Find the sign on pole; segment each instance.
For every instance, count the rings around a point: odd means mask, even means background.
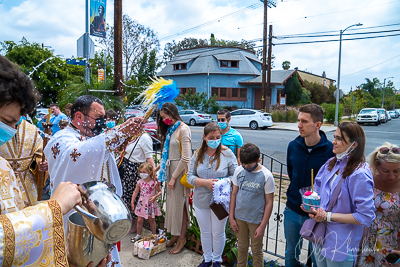
[[[77,57],[81,57],[85,58],[84,43],[85,35],[84,33],[77,41]],[[90,37],[88,37],[89,41],[89,57],[90,59],[94,59],[95,57],[95,46],[93,40],[92,41]]]
[[[105,72],[104,74],[104,69],[98,69],[98,82],[103,81],[104,83],[104,76]]]
[[[85,65],[85,61],[76,59],[66,59],[66,63],[72,65],[86,66]]]
[[[343,97],[343,95],[344,95],[342,90],[340,88],[339,93],[339,99]],[[336,99],[337,95],[337,91],[338,91],[337,89],[334,93],[334,96]]]
[[[90,0],[90,35],[92,35],[98,37],[105,38],[106,36],[106,0]]]

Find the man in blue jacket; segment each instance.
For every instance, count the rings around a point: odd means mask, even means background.
[[[287,201],[284,213],[284,232],[287,245],[285,256],[285,267],[291,267],[300,266],[299,256],[302,245],[302,239],[299,233],[303,223],[309,218],[308,214],[301,210],[302,198],[299,190],[304,187],[311,186],[311,168],[315,176],[326,161],[334,156],[332,143],[327,139],[326,135],[320,128],[323,122],[324,116],[322,108],[316,104],[307,104],[300,108],[298,118],[298,125],[300,136],[289,143],[287,153],[287,169],[289,177],[291,181],[287,191]]]

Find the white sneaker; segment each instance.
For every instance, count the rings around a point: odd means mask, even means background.
[[[136,235],[136,236],[131,238],[131,242],[134,243],[143,238],[142,237],[141,235]]]

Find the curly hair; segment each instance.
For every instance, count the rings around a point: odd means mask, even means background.
[[[37,103],[41,97],[39,92],[35,88],[33,83],[28,76],[18,69],[17,66],[12,63],[4,56],[0,56],[0,107],[2,107],[14,103],[18,103],[21,108],[20,112],[22,116],[33,112],[35,108]]]

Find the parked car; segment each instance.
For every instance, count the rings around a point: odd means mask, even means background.
[[[379,118],[381,122],[385,123],[389,120],[388,119],[386,115],[386,110],[384,108],[381,108],[377,109],[377,110],[379,114]]]
[[[124,115],[124,120],[125,122],[128,118],[133,117],[140,117],[144,115],[143,111],[135,109],[127,109]]]
[[[390,121],[392,119],[391,115],[388,111],[384,112],[386,113],[387,120]]]
[[[272,117],[270,113],[266,113],[258,110],[244,109],[240,109],[231,112],[231,120],[229,124],[230,126],[239,127],[249,127],[253,130],[255,130],[259,128],[265,129],[273,125]]]
[[[211,115],[205,113],[200,111],[192,110],[183,110],[179,112],[179,114],[183,121],[184,122],[192,126],[196,125],[197,124],[206,124],[212,121]]]
[[[389,114],[390,114],[392,118],[398,118],[399,116],[399,115],[395,110],[391,110],[390,112],[389,110]]]
[[[359,113],[357,117],[357,123],[361,125],[361,124],[366,123],[375,123],[375,125],[379,125],[381,123],[380,116],[377,109],[375,108],[363,108]]]

